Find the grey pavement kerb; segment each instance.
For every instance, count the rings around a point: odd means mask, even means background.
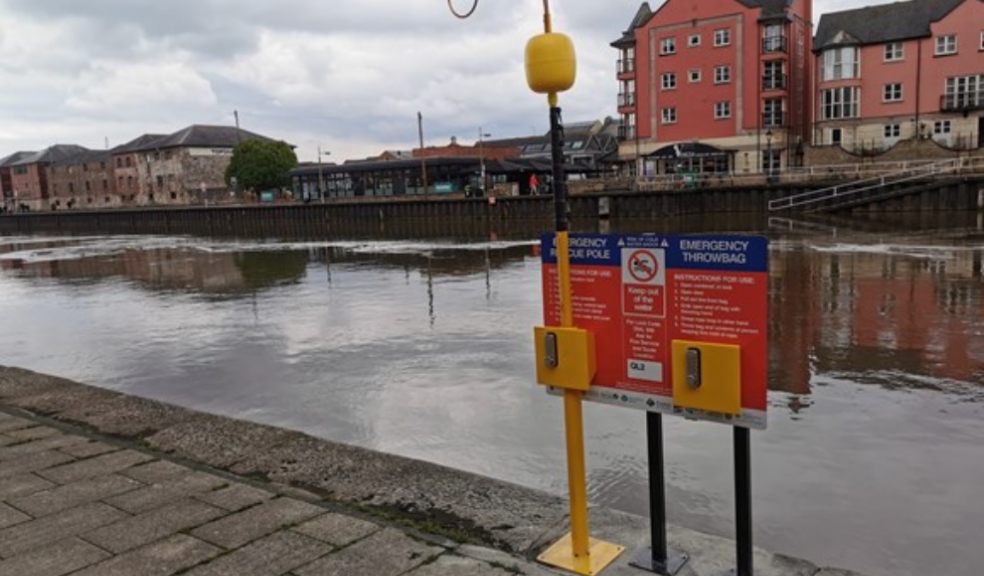
[[[501,550],[515,558],[529,559],[566,529],[566,504],[562,499],[531,489],[432,464],[315,438],[300,433],[208,414],[122,394],[16,368],[0,367],[0,407],[21,409],[58,423],[77,425],[90,434],[102,435],[177,461],[228,473],[321,497],[322,501],[452,539]],[[733,542],[677,527],[670,527],[671,544],[692,553],[689,575],[710,574],[733,564]],[[592,533],[637,550],[648,543],[646,519],[605,509],[592,509]],[[822,569],[806,562],[757,551],[758,575],[787,574],[814,576]],[[85,467],[69,464],[54,479],[86,477]],[[639,574],[625,565],[624,558],[608,574]]]

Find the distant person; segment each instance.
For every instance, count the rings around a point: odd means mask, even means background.
[[[529,183],[530,193],[533,195],[537,195],[539,191],[539,181],[535,173],[530,175]]]

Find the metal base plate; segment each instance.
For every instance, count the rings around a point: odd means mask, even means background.
[[[630,563],[630,566],[653,573],[665,576],[675,576],[686,564],[689,560],[689,555],[670,549],[667,552],[667,558],[666,562],[662,564],[654,562],[652,556],[652,549],[648,547],[641,550]]]
[[[552,545],[536,559],[541,563],[583,576],[595,576],[607,567],[626,549],[622,546],[591,538],[589,540],[589,555],[585,558],[576,558],[573,552],[572,535],[569,533]]]

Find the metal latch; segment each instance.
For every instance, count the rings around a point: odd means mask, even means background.
[[[551,368],[555,368],[559,365],[558,344],[557,334],[553,332],[547,332],[544,337],[545,351],[545,355],[544,357],[546,365]]]
[[[686,354],[686,381],[689,389],[696,390],[702,386],[701,375],[701,354],[699,348],[688,348]]]

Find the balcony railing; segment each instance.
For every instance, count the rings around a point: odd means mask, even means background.
[[[763,76],[762,83],[763,90],[783,90],[787,88],[788,82],[788,76],[784,73],[777,73],[775,74],[767,74]]]
[[[941,97],[941,111],[948,112],[961,112],[984,109],[984,90],[980,90],[975,92],[961,92],[946,94]]]
[[[762,41],[762,49],[763,53],[768,53],[787,52],[788,50],[787,37],[783,35],[781,36],[772,36],[764,37]]]
[[[634,140],[636,136],[636,131],[634,126],[620,126],[618,129],[618,138],[621,140]]]
[[[635,58],[627,58],[625,59],[619,59],[617,62],[617,70],[618,74],[631,73],[635,71]]]
[[[618,107],[625,107],[634,106],[636,102],[635,92],[628,92],[626,93],[618,93]]]

